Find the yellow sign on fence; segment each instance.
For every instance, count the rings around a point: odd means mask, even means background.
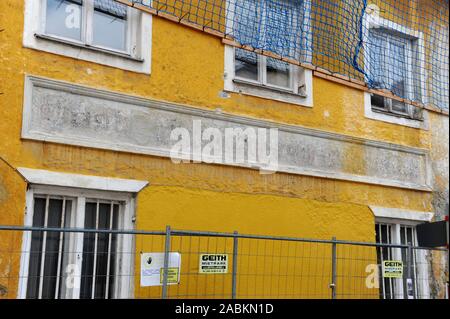
[[[167,270],[167,282],[168,284],[173,283],[178,283],[179,279],[179,268],[175,267],[168,267]],[[164,273],[164,268],[161,268],[160,271],[160,281],[161,285],[163,283]]]
[[[386,278],[402,278],[403,276],[403,261],[387,260],[383,262],[383,273],[383,277]]]

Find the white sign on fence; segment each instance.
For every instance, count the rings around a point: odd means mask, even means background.
[[[199,273],[211,274],[224,273],[228,272],[228,254],[201,254],[199,262]]]
[[[140,284],[142,287],[151,286],[161,286],[163,281],[164,265],[164,253],[141,253],[141,275]],[[168,271],[167,284],[178,284],[180,281],[181,259],[180,253],[174,252],[169,253]]]

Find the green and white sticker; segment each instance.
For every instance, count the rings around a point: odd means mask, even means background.
[[[403,276],[403,263],[402,261],[390,260],[385,260],[387,261],[383,261],[382,269],[382,273],[384,278],[402,278]]]

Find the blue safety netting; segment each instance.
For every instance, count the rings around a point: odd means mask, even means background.
[[[449,94],[449,0],[246,0],[134,0],[133,3],[139,3],[186,21],[221,32],[241,44],[256,49],[271,52],[282,57],[319,67],[330,72],[365,82],[368,87],[387,91],[406,100],[432,105],[448,111]],[[249,61],[254,60],[253,54],[238,53]]]

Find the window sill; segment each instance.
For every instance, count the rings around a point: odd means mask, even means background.
[[[236,84],[251,86],[259,88],[263,90],[272,91],[291,95],[295,97],[305,98],[307,97],[305,94],[295,93],[292,90],[274,86],[269,85],[265,85],[258,83],[250,81],[247,81],[243,79],[238,79],[236,78],[232,81]]]
[[[87,45],[75,42],[68,40],[66,40],[56,37],[50,35],[35,33],[34,36],[38,39],[51,41],[60,43],[74,47],[88,50],[107,54],[120,57],[129,60],[136,62],[144,62],[144,59],[132,57],[132,56],[128,54],[115,51]]]
[[[369,119],[383,122],[412,128],[425,130],[429,130],[429,120],[428,113],[425,109],[423,112],[423,120],[418,120],[412,119],[408,116],[388,112],[378,109],[372,107],[372,106],[370,93],[366,92],[364,94],[364,116]]]
[[[411,121],[415,121],[422,122],[425,120],[421,119],[413,118],[405,114],[390,112],[380,109],[376,107],[372,106],[372,111],[378,113],[390,116],[407,119]]]
[[[312,107],[312,101],[311,97],[307,94],[296,94],[289,90],[280,88],[263,85],[249,81],[238,79],[234,79],[229,81],[229,85],[225,87],[225,91],[270,100],[297,105],[305,107]]]

